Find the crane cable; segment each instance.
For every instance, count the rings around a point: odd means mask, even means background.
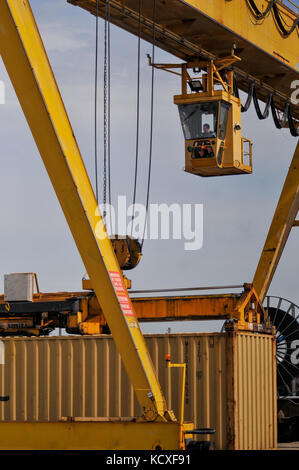
[[[105,7],[104,41],[104,117],[104,150],[103,173],[103,201],[104,207],[107,207],[107,192],[108,194],[108,203],[111,209],[111,148],[110,144],[111,140],[110,126],[111,122],[111,78],[110,67],[111,63],[110,56],[110,1],[106,0]],[[111,229],[112,230],[111,210],[109,209]],[[103,217],[106,218],[106,210],[104,210]]]
[[[139,140],[140,118],[140,59],[141,53],[140,55],[141,49],[141,20],[142,4],[142,0],[139,0],[139,27],[138,31],[137,54],[137,84],[136,117],[136,142],[135,165],[134,187],[133,196],[132,210],[131,231],[131,235],[132,237],[133,227],[136,199],[137,184],[138,168],[139,146]]]
[[[94,94],[95,98],[94,117],[94,143],[95,147],[94,152],[95,176],[95,190],[97,203],[99,202],[99,198],[98,175],[98,144],[97,139],[98,135],[97,130],[97,112],[98,90],[98,49],[99,26],[99,0],[96,0],[96,33],[95,56],[95,81]]]
[[[293,23],[289,28],[289,30],[286,29],[283,23],[285,23],[277,6],[277,0],[271,0],[265,10],[262,13],[256,5],[254,0],[246,0],[248,6],[255,19],[258,21],[263,20],[268,14],[272,10],[279,30],[283,37],[287,38],[299,25],[299,17],[297,16]]]
[[[288,123],[291,135],[295,137],[299,137],[299,127],[296,127],[291,111],[290,103],[286,102],[284,111],[282,113],[282,117],[278,117],[277,111],[274,100],[274,94],[271,92],[269,93],[265,107],[264,112],[261,112],[256,93],[256,86],[254,82],[251,82],[249,86],[248,96],[245,105],[241,107],[242,112],[246,112],[248,110],[253,99],[254,104],[257,115],[259,119],[265,119],[269,116],[270,107],[276,128],[281,129]],[[234,75],[234,96],[239,97],[239,90],[237,80]]]
[[[153,129],[154,107],[154,86],[155,72],[155,68],[156,67],[152,66],[151,85],[151,100],[150,123],[150,138],[149,159],[148,176],[147,187],[146,208],[144,224],[143,236],[140,244],[142,249],[143,247],[146,229],[147,217],[148,213],[149,201],[150,190],[151,176],[152,158],[153,140]],[[153,20],[152,43],[152,63],[155,64],[155,53],[156,31],[155,27],[156,21],[156,0],[153,0]]]

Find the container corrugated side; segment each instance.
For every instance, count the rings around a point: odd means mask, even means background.
[[[146,341],[169,407],[179,415],[181,369],[166,369],[165,355],[171,353],[172,362],[187,363],[185,403],[185,420],[194,422],[197,427],[216,427],[216,435],[209,438],[215,441],[217,449],[271,449],[276,447],[276,382],[274,360],[274,337],[249,333],[203,333],[205,334],[146,335]],[[12,338],[2,339],[5,346],[5,363],[0,366],[0,395],[10,400],[0,402],[0,420],[56,421],[62,417],[117,417],[140,416],[140,409],[113,340],[109,335],[88,337],[70,336],[34,338]]]

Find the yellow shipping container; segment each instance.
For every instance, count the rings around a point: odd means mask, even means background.
[[[275,449],[277,445],[276,378],[275,338],[270,335],[242,332],[223,333],[145,335],[146,341],[169,407],[179,416],[181,369],[166,369],[165,355],[170,353],[173,362],[187,363],[185,402],[185,420],[194,422],[197,427],[211,427],[216,429],[216,435],[204,438],[215,441],[216,449]],[[0,419],[7,421],[56,421],[63,417],[121,417],[140,416],[140,410],[112,337],[107,335],[89,337],[71,336],[31,338],[7,338],[1,340],[0,369]]]

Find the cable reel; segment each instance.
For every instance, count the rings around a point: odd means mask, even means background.
[[[298,378],[299,378],[299,322],[298,307],[294,304],[290,303],[284,299],[269,296],[267,299],[267,305],[265,308],[269,316],[272,323],[276,329],[276,349],[277,371],[277,380],[278,392],[280,396],[291,395],[292,393],[292,382]],[[283,301],[289,303],[288,309],[281,305]],[[275,303],[276,305],[270,305]]]

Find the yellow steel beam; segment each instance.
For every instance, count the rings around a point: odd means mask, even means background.
[[[139,321],[151,321],[174,320],[211,319],[227,319],[233,317],[241,295],[227,294],[224,295],[190,296],[180,296],[145,298],[136,298],[132,299],[133,304]]]
[[[118,349],[137,396],[138,400],[148,419],[154,419],[158,416],[163,417],[167,410],[164,397],[135,314],[126,290],[121,272],[101,216],[97,208],[97,203],[61,97],[53,74],[28,0],[0,0],[0,52],[57,196],[73,236]]]
[[[299,143],[297,143],[296,149],[289,169],[279,201],[270,227],[262,253],[254,276],[253,285],[260,300],[263,302],[268,290],[280,259],[291,230],[294,224],[299,208]]]
[[[72,421],[48,422],[0,422],[0,450],[153,450],[157,449],[170,450],[184,449],[184,430],[192,431],[193,426],[187,424],[183,426],[178,423],[146,422],[133,422],[132,420],[122,421],[92,418],[76,419]]]
[[[241,298],[241,294],[217,294],[215,295],[164,296],[158,297],[135,297],[131,298],[134,309],[139,322],[150,322],[172,320],[219,319],[228,319],[236,316],[236,312]],[[88,292],[83,292],[40,293],[33,296],[33,302],[48,302],[63,301],[75,297],[81,298],[81,304],[87,302],[88,318],[97,317],[103,315],[101,308],[93,292]],[[4,303],[4,296],[0,295],[0,303]],[[81,305],[82,310],[84,305]]]
[[[135,312],[139,321],[181,320],[204,319],[231,318],[233,313],[237,307],[240,298],[240,294],[224,294],[220,295],[169,296],[153,297],[136,297],[131,299]],[[33,298],[33,302],[52,302],[64,301],[68,299],[76,297],[81,299],[81,304],[88,302],[88,317],[102,315],[102,311],[98,301],[93,292],[84,292],[70,292],[44,293],[34,294]],[[0,294],[0,303],[4,303],[4,296]]]
[[[263,87],[257,87],[257,95],[262,101],[266,101],[270,89],[275,91],[275,103],[279,109],[284,109],[285,100],[289,100],[294,90],[291,86],[294,80],[298,80],[299,76],[298,45],[298,28],[287,39],[281,35],[271,12],[263,21],[258,22],[254,20],[246,0],[219,0],[215,1],[197,0],[165,0],[157,4],[155,42],[157,46],[184,60],[189,60],[195,57],[202,57],[206,59],[227,56],[235,44],[237,54],[242,60],[234,69],[240,74],[239,85],[242,90],[248,91],[248,80],[253,79]],[[142,16],[139,18],[139,3],[135,0],[109,0],[111,22],[133,34],[139,35],[139,20],[141,21],[141,37],[151,43],[153,35],[153,0],[142,0]],[[80,7],[96,15],[96,0],[66,0],[72,4]],[[297,15],[279,1],[278,7],[283,19],[287,24],[291,25]],[[105,17],[105,0],[99,0],[99,16]],[[299,119],[299,107],[291,104],[293,116]],[[265,10],[265,2],[261,0],[255,0],[260,10]]]
[[[298,52],[298,33],[296,29],[289,37],[284,38],[278,28],[272,12],[262,21],[258,21],[253,18],[251,11],[246,0],[220,0],[216,1],[188,0],[183,1],[197,11],[211,19],[215,24],[221,25],[235,35],[236,45],[238,48],[240,43],[246,40],[248,49],[250,46],[255,56],[258,49],[275,59],[298,71],[299,73]],[[278,8],[287,24],[292,25],[295,20],[297,15],[281,2],[277,3]],[[268,3],[263,0],[254,0],[260,11],[264,10]],[[203,44],[210,45],[214,38],[207,39],[203,38]],[[217,43],[214,48],[220,48],[220,35],[215,38]],[[261,65],[256,62],[256,66],[258,69]]]

